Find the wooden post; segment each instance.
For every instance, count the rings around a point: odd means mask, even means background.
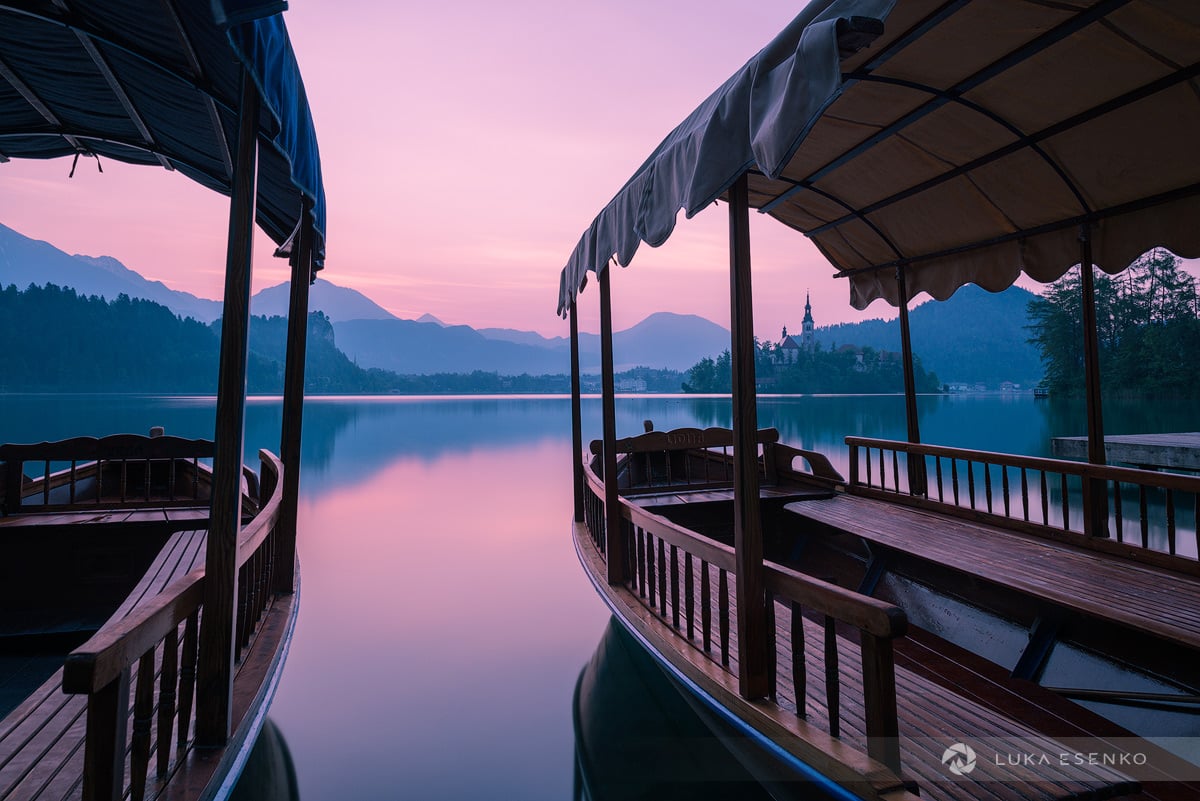
[[[739,692],[747,699],[766,697],[769,691],[765,588],[758,463],[755,357],[750,259],[748,187],[747,176],[743,174],[729,190],[731,312],[732,422],[734,446],[734,540],[736,555],[736,585],[739,679]]]
[[[127,667],[119,676],[107,685],[89,696],[87,705],[82,796],[83,801],[116,801],[124,796],[125,758],[128,727],[129,693],[130,673]]]
[[[621,509],[618,489],[615,447],[615,388],[612,333],[610,278],[610,270],[607,266],[599,274],[599,285],[601,320],[602,400],[603,434],[603,457],[604,475],[607,578],[610,584],[621,584],[624,580],[625,564]]]
[[[1081,228],[1081,261],[1080,265],[1082,318],[1086,392],[1088,457],[1089,463],[1103,465],[1106,461],[1101,399],[1100,365],[1090,228],[1086,222]],[[1087,536],[1108,537],[1107,487],[1102,479],[1086,479],[1084,483],[1084,525]]]
[[[253,79],[242,69],[239,117],[239,134],[232,190],[220,353],[210,525],[206,548],[206,577],[197,674],[197,705],[196,744],[201,747],[221,747],[230,736],[237,580],[236,554],[241,512],[241,486],[253,229],[255,216],[257,136],[259,99]]]
[[[584,483],[582,437],[580,348],[576,302],[573,298],[570,307],[571,388],[572,440],[574,521],[581,523],[584,519]]]
[[[290,594],[294,591],[303,403],[310,285],[313,279],[312,270],[313,231],[311,214],[306,207],[302,216],[297,243],[291,258],[291,276],[280,451],[283,468],[283,485],[280,515],[275,534],[274,575],[274,591],[281,594]]]
[[[899,297],[899,318],[901,335],[903,374],[908,442],[915,444],[920,442],[913,359],[908,312],[908,299],[906,283],[905,266],[897,267],[896,278]],[[909,453],[907,457],[907,468],[909,485],[911,494],[922,496],[927,495],[927,480],[923,456]]]
[[[861,653],[868,756],[886,765],[898,774],[901,768],[900,759],[900,746],[896,698],[893,644],[891,640],[862,631],[861,636]]]

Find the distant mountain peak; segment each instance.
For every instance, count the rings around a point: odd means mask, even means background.
[[[153,301],[169,308],[176,314],[208,323],[220,316],[220,303],[168,288],[160,282],[148,280],[112,256],[69,255],[47,242],[27,237],[0,223],[0,286],[14,284],[23,289],[30,285],[44,286],[49,283],[73,289],[81,295],[102,297],[112,300],[122,294]]]
[[[357,290],[335,284],[321,277],[310,288],[309,311],[322,311],[332,323],[360,319],[396,319],[394,315]],[[252,297],[251,310],[253,314],[264,316],[287,316],[290,300],[290,283],[284,282],[260,291]]]
[[[432,323],[442,327],[447,327],[447,324],[435,316],[429,313],[425,313],[421,317],[417,318],[416,322],[421,323]]]

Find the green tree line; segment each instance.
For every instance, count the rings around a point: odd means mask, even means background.
[[[1155,249],[1142,256],[1123,272],[1113,277],[1098,272],[1094,280],[1102,389],[1108,395],[1194,397],[1200,394],[1196,378],[1200,360],[1200,309],[1195,278],[1181,269],[1178,257],[1163,249]],[[1049,286],[1044,295],[1029,302],[1030,341],[1038,347],[1045,370],[1045,385],[1056,394],[1080,394],[1085,390],[1081,278],[1077,268]]]
[[[111,301],[50,284],[19,290],[13,285],[0,289],[0,336],[8,347],[0,351],[0,392],[86,392],[214,394],[217,386],[221,321],[208,325],[179,316],[160,304],[123,295]],[[309,315],[305,376],[306,392],[318,394],[442,394],[567,393],[570,389],[569,375],[502,375],[490,372],[401,375],[384,369],[359,367],[336,346],[333,325],[321,311]],[[251,317],[247,385],[253,394],[282,393],[286,350],[286,317]],[[676,371],[635,368],[616,377],[645,380],[649,391],[677,391],[681,375]]]
[[[818,342],[812,350],[790,351],[796,354],[794,360],[787,349],[773,343],[763,344],[755,340],[755,372],[759,390],[786,394],[871,394],[903,392],[903,364],[900,354],[866,347],[846,346],[824,350]],[[726,393],[731,391],[731,353],[727,350],[715,358],[704,358],[690,368],[681,389],[689,393]],[[936,392],[939,388],[938,376],[924,370],[918,358],[914,356],[914,375],[917,392]]]

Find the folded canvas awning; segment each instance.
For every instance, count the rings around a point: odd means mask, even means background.
[[[750,205],[807,235],[849,283],[851,304],[862,309],[877,297],[898,303],[896,268],[904,264],[909,297],[922,290],[941,300],[968,282],[999,292],[1024,272],[1039,282],[1053,281],[1080,260],[1080,236],[1086,225],[1096,266],[1115,274],[1152,246],[1164,246],[1185,257],[1200,257],[1200,7],[1192,0],[1064,0],[1054,3],[989,0],[818,0],[677,127],[597,216],[576,247],[560,277],[559,313],[566,311],[589,271],[604,270],[610,259],[627,266],[642,240],[656,247],[669,237],[680,209],[689,217],[722,195],[742,172],[749,172]],[[882,33],[864,49],[859,31],[872,28],[854,17],[882,20]]]
[[[240,69],[247,66],[261,93],[263,110],[259,124],[257,222],[276,243],[287,246],[301,219],[303,203],[310,205],[316,232],[315,254],[318,269],[324,252],[325,202],[317,143],[303,84],[280,11],[287,3],[225,0],[0,0],[0,162],[16,158],[99,157],[174,169],[205,186],[228,195],[233,174],[232,149],[236,141]]]

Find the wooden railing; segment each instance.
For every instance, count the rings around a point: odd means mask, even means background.
[[[636,436],[619,439],[615,443],[615,453],[624,456],[619,467],[618,488],[622,494],[650,494],[669,490],[694,491],[732,486],[733,466],[730,456],[734,443],[731,429],[713,427],[705,429],[681,428],[668,431],[652,431]],[[766,446],[778,441],[779,433],[775,428],[758,430],[758,442]],[[593,440],[590,444],[591,454],[602,454],[603,440]]]
[[[1130,468],[847,436],[850,453],[849,490],[856,494],[888,498],[916,506],[938,509],[1045,536],[1065,537],[1084,545],[1195,572],[1200,540],[1196,522],[1200,515],[1200,477]],[[925,494],[908,484],[908,464],[920,462],[925,472]],[[1098,504],[1103,513],[1098,520],[1087,512]]]
[[[775,604],[784,604],[791,612],[791,646],[787,667],[796,696],[796,715],[806,720],[807,676],[803,628],[806,609],[824,620],[823,663],[830,735],[841,736],[839,655],[835,627],[839,622],[857,630],[861,642],[863,689],[868,755],[899,773],[900,763],[892,639],[904,635],[908,623],[902,609],[767,561],[764,566],[767,585],[766,623],[771,646],[767,664],[772,698],[776,692],[780,661],[775,644]],[[628,592],[657,618],[732,676],[743,667],[731,665],[731,622],[736,626],[734,610],[736,568],[735,549],[704,537],[622,498],[621,507]],[[604,553],[604,484],[590,464],[585,470],[585,523],[600,553]],[[780,453],[781,464],[790,471],[794,457],[806,452]]]
[[[213,441],[165,436],[150,437],[128,434],[100,438],[80,437],[54,442],[0,445],[0,473],[4,478],[0,491],[0,510],[6,515],[28,512],[56,512],[94,508],[115,509],[142,506],[152,502],[157,506],[170,507],[194,506],[206,502],[208,487],[200,479],[199,460],[214,456]],[[32,494],[25,469],[30,462],[39,465],[34,475],[42,480]],[[57,462],[69,465],[56,471],[52,468]]]
[[[205,572],[200,568],[172,582],[149,602],[139,605],[129,615],[106,626],[67,657],[63,675],[64,693],[88,695],[84,764],[83,795],[84,801],[115,801],[127,795],[134,801],[141,801],[153,785],[148,773],[152,754],[155,758],[155,782],[165,781],[187,753],[193,721],[196,680],[198,620],[202,612]],[[282,465],[276,456],[261,450],[261,501],[259,514],[240,531],[238,544],[239,588],[234,659],[239,661],[273,596],[271,580],[276,546],[275,531],[280,511]],[[131,739],[129,735],[129,694],[131,681],[135,681]],[[127,768],[130,786],[124,785]]]
[[[896,697],[893,641],[907,632],[907,617],[899,607],[768,561],[765,572],[768,597],[768,628],[774,646],[776,604],[786,607],[790,615],[790,676],[799,717],[806,717],[807,678],[805,627],[805,609],[822,621],[824,678],[830,735],[839,738],[841,729],[840,672],[836,627],[839,621],[857,629],[860,643],[862,682],[868,755],[900,773],[899,735]],[[774,696],[780,671],[778,648],[771,647],[774,658],[769,680]]]
[[[845,480],[826,456],[820,453],[779,443],[768,443],[763,446],[764,473],[768,482],[776,484],[788,481],[800,481],[833,487],[843,485]],[[798,469],[797,460],[801,460],[808,470]]]

